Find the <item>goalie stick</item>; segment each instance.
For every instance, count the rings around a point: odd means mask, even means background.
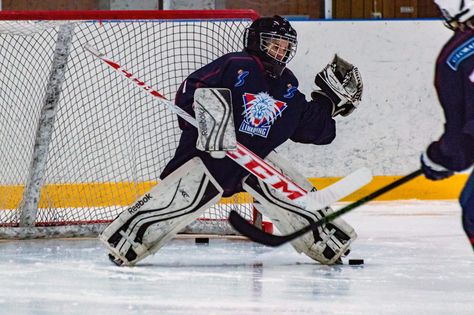
[[[240,165],[245,169],[278,191],[287,198],[303,206],[307,204],[308,191],[298,185],[286,175],[275,168],[241,144],[237,142],[237,149],[232,151],[227,151],[226,155]],[[311,206],[316,209],[323,208],[341,199],[369,182],[372,178],[369,170],[364,168],[354,172],[360,175],[355,177],[353,173],[348,176],[351,180],[341,180],[330,186],[317,191],[311,192]],[[160,104],[165,106],[179,116],[197,128],[197,120],[185,111],[167,99],[157,91],[143,81],[134,76],[131,72],[125,69],[119,64],[106,56],[106,55],[90,45],[83,45],[84,49],[132,82],[136,87],[153,96]]]
[[[236,230],[253,241],[264,245],[276,247],[291,241],[305,234],[310,231],[315,230],[319,227],[332,221],[338,217],[350,211],[403,184],[413,179],[422,174],[422,170],[419,169],[399,179],[352,203],[330,214],[323,219],[316,222],[312,222],[307,226],[288,235],[274,235],[266,232],[254,226],[241,216],[236,211],[232,210],[229,216],[229,222]]]

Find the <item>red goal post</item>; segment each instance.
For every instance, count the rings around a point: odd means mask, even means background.
[[[154,105],[153,99],[142,95],[120,77],[100,67],[83,49],[83,44],[91,44],[117,59],[149,82],[166,97],[172,99],[182,81],[193,71],[226,53],[243,49],[243,31],[258,15],[252,10],[209,10],[205,11],[91,11],[59,12],[0,12],[0,170],[0,238],[21,238],[59,236],[95,236],[126,207],[156,184],[159,174],[174,153],[180,134],[175,115]],[[245,194],[238,194],[210,208],[202,218],[189,226],[185,231],[195,233],[230,234],[234,232],[226,222],[228,211],[237,209],[250,220],[255,220],[251,198]]]

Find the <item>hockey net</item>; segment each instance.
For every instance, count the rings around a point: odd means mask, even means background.
[[[58,236],[95,236],[123,210],[156,184],[160,172],[173,155],[179,139],[180,131],[174,114],[156,105],[153,99],[137,89],[121,77],[98,64],[82,47],[87,43],[106,53],[145,80],[163,95],[172,100],[181,82],[193,71],[225,53],[242,50],[242,35],[245,29],[257,16],[254,11],[239,10],[235,11],[181,11],[42,13],[30,14],[0,13],[0,238],[18,238]],[[203,217],[188,227],[185,232],[221,234],[233,233],[226,220],[229,211],[234,208],[250,220],[254,220],[251,201],[247,195],[237,194],[208,209]]]

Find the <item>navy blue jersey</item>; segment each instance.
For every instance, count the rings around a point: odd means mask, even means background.
[[[445,44],[438,57],[436,65],[435,84],[439,100],[443,108],[446,120],[443,134],[439,140],[431,144],[428,149],[428,155],[434,162],[454,171],[460,171],[466,169],[474,163],[474,31],[456,31],[451,39]]]
[[[335,121],[331,118],[332,106],[323,96],[320,100],[307,102],[304,95],[298,90],[298,81],[289,69],[285,69],[280,78],[272,78],[268,76],[261,61],[257,57],[244,52],[235,52],[223,56],[191,74],[180,86],[175,99],[175,103],[194,117],[194,112],[192,107],[194,91],[198,88],[204,87],[227,88],[231,90],[232,96],[233,112],[237,141],[245,146],[262,158],[266,157],[270,152],[289,139],[299,143],[328,144],[335,138]],[[197,129],[180,118],[179,123],[182,133],[175,155],[165,168],[160,177],[164,178],[192,157],[199,156],[215,178],[224,189],[224,196],[229,196],[241,190],[241,179],[249,173],[229,158],[219,159],[213,159],[209,154],[196,150]]]

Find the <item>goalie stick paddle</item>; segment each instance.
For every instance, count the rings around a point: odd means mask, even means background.
[[[231,151],[227,151],[226,155],[251,173],[278,191],[284,196],[289,199],[296,202],[300,205],[305,205],[308,192],[297,184],[286,175],[269,164],[240,143],[237,143],[237,150]],[[83,45],[84,49],[103,62],[133,83],[139,89],[155,97],[157,101],[197,128],[197,120],[188,113],[167,99],[157,91],[143,81],[136,77],[129,71],[125,69],[119,64],[106,56],[106,55],[90,45]],[[325,188],[311,193],[312,205],[316,208],[323,208],[337,201],[346,195],[356,190],[361,187],[360,186],[353,190],[354,185],[358,186],[357,182],[344,187],[341,185],[333,187],[331,186]]]
[[[229,216],[229,222],[236,230],[253,241],[262,244],[275,247],[282,245],[295,239],[305,234],[310,231],[314,230],[318,227],[328,223],[340,216],[354,209],[403,184],[413,179],[422,174],[422,170],[419,169],[397,180],[354,202],[327,216],[323,219],[316,222],[312,222],[307,226],[288,235],[274,235],[266,232],[256,227],[241,216],[234,210],[232,210]]]

